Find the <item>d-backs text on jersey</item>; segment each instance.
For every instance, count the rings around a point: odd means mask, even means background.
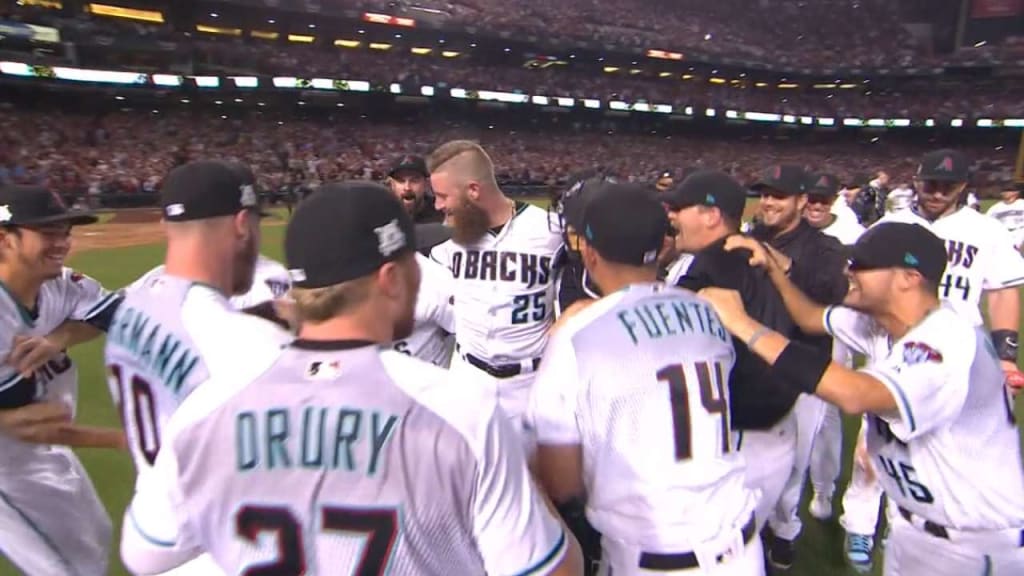
[[[527,288],[548,284],[551,274],[552,257],[509,251],[467,249],[463,252],[454,252],[451,260],[453,276],[457,279],[514,282],[524,284]]]

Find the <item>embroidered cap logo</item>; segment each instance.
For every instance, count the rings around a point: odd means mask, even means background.
[[[404,233],[401,228],[397,219],[393,219],[383,226],[373,228],[378,238],[378,250],[384,257],[388,257],[406,246],[406,238]]]

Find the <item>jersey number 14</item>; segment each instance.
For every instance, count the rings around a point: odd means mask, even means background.
[[[693,450],[692,441],[692,416],[690,400],[690,392],[686,372],[682,364],[674,364],[665,367],[657,372],[658,380],[668,383],[674,435],[675,458],[677,462],[691,459]],[[731,451],[730,428],[727,397],[725,391],[725,369],[721,363],[698,362],[693,367],[696,374],[700,400],[703,410],[710,415],[719,415],[721,424],[721,450],[723,454]]]

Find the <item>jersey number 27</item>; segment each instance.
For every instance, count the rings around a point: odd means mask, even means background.
[[[692,458],[692,416],[689,387],[686,370],[682,364],[675,364],[664,367],[656,373],[658,380],[668,383],[674,433],[675,461],[684,461]],[[731,451],[730,427],[727,398],[725,392],[725,369],[721,363],[698,362],[693,365],[702,408],[710,415],[719,415],[721,424],[721,450],[723,454]]]

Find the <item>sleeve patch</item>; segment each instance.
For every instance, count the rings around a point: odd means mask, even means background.
[[[931,362],[941,364],[943,360],[942,354],[927,344],[920,342],[907,342],[903,348],[903,363],[909,366]]]

